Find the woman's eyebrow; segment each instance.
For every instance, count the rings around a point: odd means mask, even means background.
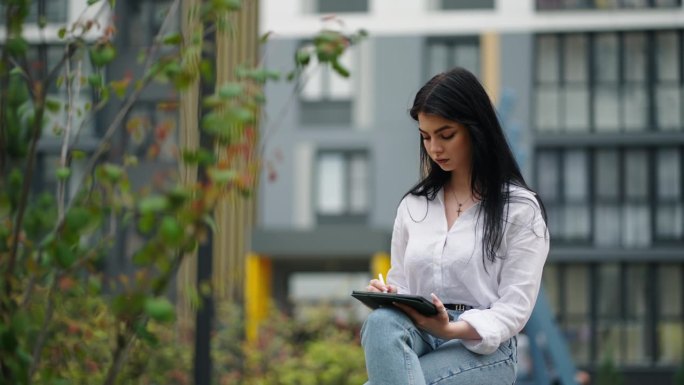
[[[440,132],[450,128],[456,128],[456,127],[449,125],[445,125],[441,127],[434,131],[434,134],[438,134]],[[423,133],[428,134],[427,132],[423,130],[419,127],[419,131]]]

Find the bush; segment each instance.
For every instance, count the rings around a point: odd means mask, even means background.
[[[214,349],[215,377],[220,385],[357,385],[366,381],[364,354],[359,342],[359,325],[336,320],[328,309],[323,307],[318,313],[305,320],[295,320],[276,310],[271,311],[270,321],[261,328],[259,341],[253,344],[240,342],[241,331],[234,328],[236,319],[242,319],[234,308],[223,308],[218,311],[223,314],[220,319],[231,320],[233,327],[219,329],[215,338]]]

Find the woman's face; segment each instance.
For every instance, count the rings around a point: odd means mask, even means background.
[[[419,129],[424,147],[431,159],[445,171],[456,171],[456,173],[467,175],[469,173],[471,165],[471,141],[469,132],[466,127],[461,124],[436,115],[419,113],[418,117]]]

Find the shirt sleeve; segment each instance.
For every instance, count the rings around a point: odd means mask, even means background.
[[[535,305],[541,282],[543,267],[548,254],[549,246],[548,231],[540,209],[534,201],[534,204],[522,204],[519,214],[512,218],[506,232],[507,252],[501,262],[502,266],[499,277],[498,298],[489,309],[473,309],[465,312],[458,318],[469,323],[483,339],[480,340],[463,340],[464,347],[476,353],[483,354],[494,353],[501,343],[520,332],[528,320]]]
[[[407,229],[404,223],[403,210],[405,207],[405,200],[402,200],[398,208],[394,223],[391,241],[391,266],[387,278],[389,284],[396,286],[399,294],[408,294],[408,285],[404,269],[404,257],[408,240],[408,234]]]

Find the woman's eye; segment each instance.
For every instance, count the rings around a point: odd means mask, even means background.
[[[442,138],[446,140],[450,139],[454,137],[455,133],[453,134],[452,134],[448,136],[442,136]]]
[[[429,140],[429,137],[425,137],[421,136],[421,140],[425,141],[423,140]]]

